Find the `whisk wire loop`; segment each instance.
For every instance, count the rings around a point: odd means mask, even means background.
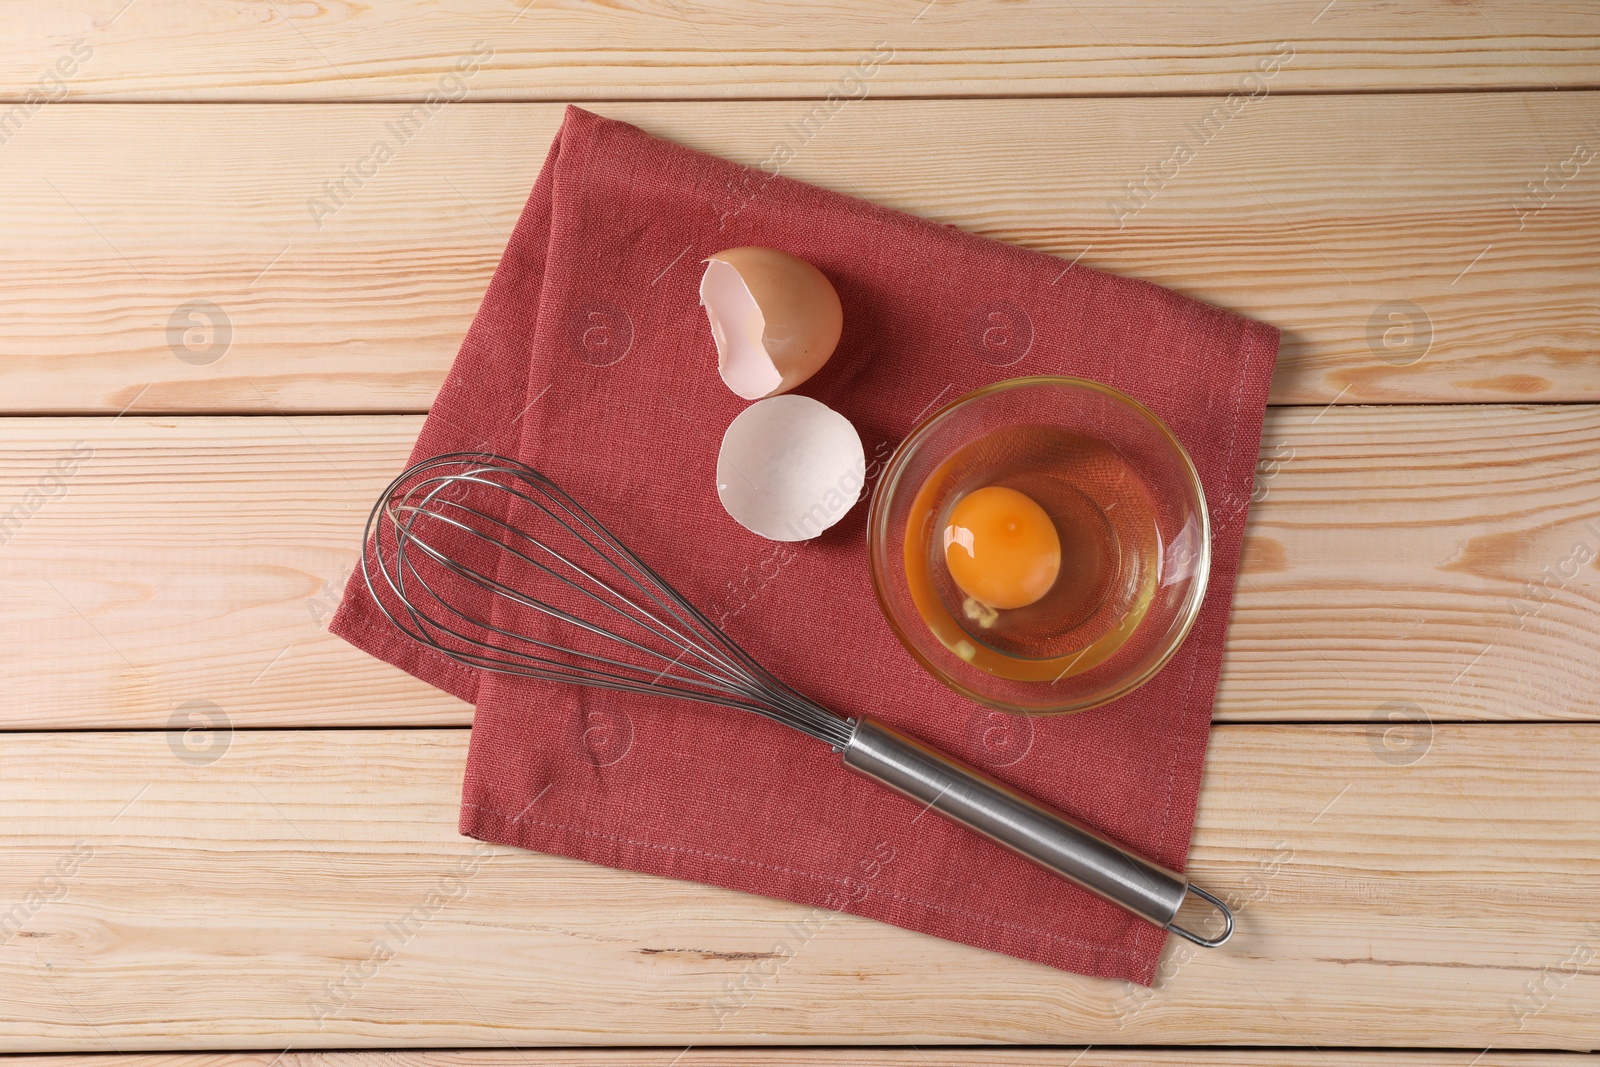
[[[682,656],[669,659],[666,654],[510,587],[496,579],[453,559],[410,530],[410,525],[421,510],[412,504],[396,508],[397,513],[410,514],[402,539],[407,545],[413,545],[445,568],[484,590],[507,598],[515,603],[544,612],[557,619],[671,664],[678,662]],[[684,643],[673,634],[660,632],[651,616],[641,621],[620,608],[509,544],[501,544],[503,549],[601,606],[681,647]],[[411,565],[418,581],[451,612],[482,628],[493,630],[509,640],[559,651],[560,646],[501,628],[486,620],[465,615],[451,603],[442,599]],[[466,535],[494,544],[500,543],[473,526],[443,513],[433,512],[429,516],[461,531]],[[520,533],[494,517],[452,501],[450,504],[516,534]],[[690,666],[693,672],[712,684],[718,683],[717,676]],[[626,667],[627,663],[596,655],[601,662]],[[465,641],[472,638],[459,634]]]
[[[380,610],[404,633],[454,660],[476,668],[531,678],[701,701],[754,712],[838,747],[848,742],[852,724],[782,684],[549,478],[515,460],[479,453],[452,453],[422,461],[391,482],[369,515],[362,572]],[[607,651],[565,643],[562,633],[599,640]],[[519,503],[525,513],[509,520]]]

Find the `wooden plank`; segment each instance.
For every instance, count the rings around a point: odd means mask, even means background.
[[[1276,403],[1600,400],[1594,293],[1600,289],[1600,183],[1594,182],[1598,93],[1527,94],[1270,97],[1213,121],[1217,99],[870,101],[845,106],[800,150],[786,173],[997,238],[1161,283],[1273,322],[1286,331],[1272,398]],[[466,329],[559,121],[559,106],[446,107],[332,215],[314,219],[307,203],[370,151],[402,109],[389,106],[88,106],[45,108],[0,151],[0,173],[13,205],[0,253],[0,411],[24,413],[183,412],[425,411]],[[600,110],[698,148],[759,164],[810,105],[793,102],[610,104]],[[1181,166],[1171,156],[1180,140],[1196,150]],[[1202,145],[1196,124],[1221,130]]]
[[[0,656],[0,727],[34,729],[160,727],[191,701],[209,702],[240,726],[465,724],[471,709],[330,637],[323,629],[351,570],[369,504],[404,463],[419,417],[130,417],[0,421],[0,517],[21,506],[24,520],[1,546]],[[1309,721],[1498,720],[1600,720],[1600,614],[1600,406],[1503,407],[1273,409],[1269,416],[1216,714],[1219,721]],[[56,493],[51,471],[65,472],[65,493]],[[760,634],[740,635],[758,651]]]
[[[1594,1045],[1600,1000],[1595,879],[1600,875],[1600,726],[1441,725],[1425,758],[1404,767],[1379,757],[1362,726],[1227,726],[1215,730],[1190,868],[1239,906],[1239,932],[1222,950],[1170,948],[1157,989],[1071,975],[845,915],[827,916],[818,933],[796,937],[808,908],[466,841],[455,835],[457,793],[465,730],[236,732],[214,760],[180,759],[161,732],[12,735],[0,749],[0,898],[23,909],[0,953],[0,1048],[17,1051],[561,1044],[756,1045],[768,1044],[1189,1043],[1584,1050]]]
[[[1120,5],[947,3],[907,0],[861,4],[682,4],[669,0],[624,6],[513,0],[407,0],[368,6],[267,5],[245,11],[165,0],[98,0],[70,5],[36,5],[15,15],[0,30],[0,91],[11,99],[61,86],[41,79],[78,38],[93,51],[63,81],[74,98],[101,100],[399,100],[434,92],[457,57],[487,45],[493,57],[470,83],[475,97],[491,100],[807,97],[858,90],[840,81],[877,47],[890,57],[866,81],[875,96],[936,96],[1231,92],[1278,45],[1293,48],[1295,90],[1593,87],[1600,78],[1600,20],[1590,5],[1489,0],[1478,4],[1399,7],[1255,0],[1223,9],[1184,9],[1145,0]]]
[[[1386,1067],[1592,1067],[1592,1057],[1582,1053],[1494,1052],[1481,1053],[1396,1050],[1335,1050],[1164,1048],[1130,1049],[1062,1047],[1044,1049],[987,1047],[978,1048],[873,1048],[505,1049],[397,1051],[239,1052],[214,1053],[4,1055],[0,1061],[6,1067],[273,1067],[420,1067],[734,1067],[829,1067],[836,1064],[871,1064],[919,1067],[968,1067],[979,1064],[1000,1067],[1123,1067],[1146,1064],[1156,1067]]]

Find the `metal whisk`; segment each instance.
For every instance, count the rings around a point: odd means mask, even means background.
[[[405,634],[465,665],[506,674],[698,701],[756,713],[832,746],[847,766],[1151,922],[1205,947],[1220,945],[1232,934],[1232,916],[1224,903],[1177,875],[1114,844],[1074,820],[1050,811],[1000,782],[868,717],[845,719],[778,681],[548,477],[516,460],[479,453],[452,453],[423,460],[391,482],[369,515],[361,571],[377,605]],[[1225,920],[1221,935],[1209,939],[1177,925],[1174,919],[1188,892],[1210,903]]]

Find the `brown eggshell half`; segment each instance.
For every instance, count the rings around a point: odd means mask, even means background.
[[[836,348],[842,329],[842,308],[836,291],[825,275],[808,261],[777,249],[749,246],[719,252],[707,258],[700,288],[700,302],[706,311],[718,352],[720,374],[729,388],[744,399],[754,400],[777,395],[797,387],[820,369]]]

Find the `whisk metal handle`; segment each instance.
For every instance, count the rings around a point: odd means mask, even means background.
[[[845,767],[894,790],[1151,923],[1208,948],[1221,944],[1231,936],[1233,921],[1227,905],[1166,868],[1135,855],[1074,820],[1047,809],[1013,789],[881,723],[865,718],[858,720],[841,758]],[[1191,892],[1211,904],[1225,918],[1222,935],[1209,939],[1176,925],[1174,920],[1187,894]]]

